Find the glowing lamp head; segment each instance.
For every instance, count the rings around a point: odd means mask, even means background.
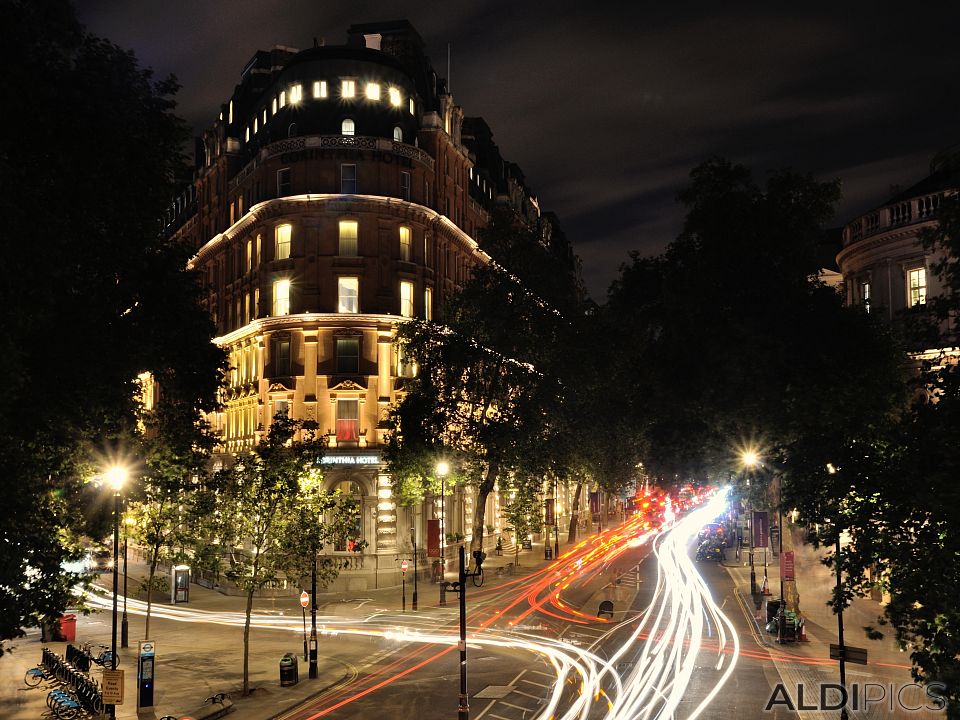
[[[752,468],[756,466],[759,462],[759,457],[756,452],[752,451],[746,451],[742,453],[741,458],[743,465],[748,468]]]
[[[119,491],[126,482],[128,475],[127,469],[120,466],[113,466],[107,470],[104,476],[107,481],[115,491]]]
[[[437,475],[441,477],[445,477],[449,472],[449,464],[445,461],[440,461],[436,467],[436,471]]]

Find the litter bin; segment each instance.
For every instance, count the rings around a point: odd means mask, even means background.
[[[77,616],[74,614],[65,614],[59,620],[59,634],[64,642],[75,642],[76,638],[76,628]]]
[[[768,600],[766,604],[766,617],[767,623],[775,619],[778,615],[781,603],[781,600]]]
[[[280,660],[280,686],[291,686],[298,683],[298,660],[297,656],[291,653],[286,653]]]
[[[547,560],[551,560],[552,558],[552,548],[548,545],[545,546],[544,554],[544,558]]]

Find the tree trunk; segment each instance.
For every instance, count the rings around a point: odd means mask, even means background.
[[[498,472],[498,463],[493,462],[488,465],[486,474],[484,478],[478,486],[478,492],[475,507],[475,516],[473,522],[473,534],[471,542],[471,558],[473,551],[482,550],[483,534],[485,526],[485,510],[487,498],[495,485]]]
[[[148,576],[147,591],[147,609],[145,622],[144,640],[150,640],[150,624],[152,608],[152,594],[157,564],[157,558],[158,554],[156,549],[154,549],[151,559]]]
[[[574,498],[571,507],[571,514],[568,532],[568,543],[572,545],[577,541],[577,529],[579,517],[578,513],[583,485],[583,480],[577,482]]]
[[[252,608],[255,588],[250,587],[247,592],[247,597],[245,619],[243,638],[243,681],[242,696],[248,696],[250,691],[249,682],[249,638]]]

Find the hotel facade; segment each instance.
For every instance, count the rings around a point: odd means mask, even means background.
[[[205,302],[217,328],[216,342],[228,351],[231,369],[221,411],[208,418],[221,440],[221,458],[253,448],[278,412],[317,423],[326,443],[325,486],[358,496],[362,511],[352,539],[342,547],[325,547],[322,554],[338,556],[341,573],[334,588],[358,590],[399,583],[398,556],[410,557],[412,537],[417,541],[422,578],[430,566],[425,553],[427,520],[444,515],[445,532],[469,538],[474,509],[472,488],[458,488],[442,502],[434,497],[415,509],[397,507],[382,456],[389,408],[415,369],[398,352],[394,337],[398,324],[408,318],[434,319],[449,296],[465,282],[474,266],[490,261],[476,241],[496,204],[507,205],[548,241],[556,230],[550,215],[542,215],[517,166],[503,160],[483,119],[466,117],[425,55],[423,41],[409,22],[398,22],[351,26],[344,45],[319,45],[303,51],[285,47],[256,52],[241,73],[241,80],[198,145],[198,165],[194,180],[177,199],[165,220],[167,235],[190,242],[197,252],[191,262],[209,287]],[[494,492],[486,509],[487,522],[500,530],[500,497]],[[561,496],[558,513],[569,518],[569,501]]]

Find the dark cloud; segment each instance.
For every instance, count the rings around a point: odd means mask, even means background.
[[[89,29],[136,51],[143,64],[181,79],[180,112],[196,129],[210,124],[255,50],[279,45],[309,47],[317,36],[341,44],[349,24],[407,17],[419,30],[441,75],[446,73],[447,43],[451,43],[451,80],[454,96],[468,114],[486,117],[505,156],[519,164],[544,207],[556,211],[582,257],[589,289],[600,299],[630,250],[655,253],[678,233],[683,215],[674,198],[694,165],[715,154],[751,164],[759,180],[771,169],[789,166],[824,179],[842,178],[845,197],[838,210],[838,223],[882,201],[891,184],[907,185],[920,178],[934,152],[958,142],[960,55],[953,50],[959,10],[954,4],[936,2],[914,7],[877,2],[813,3],[792,7],[771,3],[624,3],[557,0],[550,3],[489,1],[428,3],[268,0],[129,2],[87,0],[78,9]]]

